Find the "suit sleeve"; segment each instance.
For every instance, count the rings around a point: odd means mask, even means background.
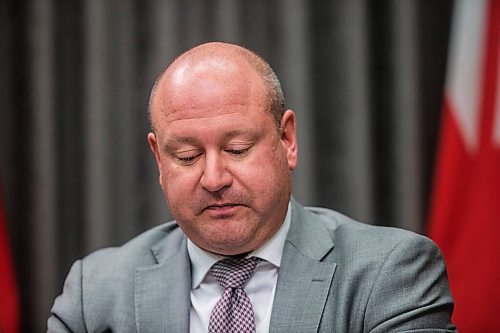
[[[419,235],[413,236],[398,243],[387,256],[380,268],[370,293],[365,316],[365,332],[456,332],[455,328],[451,323],[451,316],[453,309],[453,302],[450,291],[444,260],[437,246],[429,239]]]
[[[48,320],[48,328],[47,332],[53,333],[66,332],[87,332],[84,322],[83,315],[82,282],[82,261],[78,259],[72,266],[64,284],[63,293],[57,297],[51,310],[51,315]]]

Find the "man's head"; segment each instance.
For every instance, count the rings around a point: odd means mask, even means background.
[[[150,98],[150,116],[154,132],[147,135],[159,169],[160,184],[171,212],[179,225],[190,239],[200,247],[219,254],[232,255],[249,252],[259,247],[275,234],[283,222],[291,192],[291,173],[297,162],[295,116],[292,110],[284,111],[283,95],[277,78],[267,63],[252,52],[235,45],[220,43],[207,43],[190,50],[178,58],[165,70],[157,81]]]
[[[285,111],[284,96],[279,79],[269,64],[258,55],[251,51],[242,47],[233,44],[219,43],[215,42],[213,43],[203,44],[188,51],[180,56],[169,66],[165,70],[158,78],[153,87],[149,103],[149,115],[152,129],[154,129],[154,123],[151,116],[152,102],[156,94],[156,90],[166,73],[176,62],[187,61],[194,66],[196,62],[211,57],[209,56],[218,57],[223,56],[224,51],[240,57],[248,63],[261,77],[264,82],[267,86],[267,93],[269,100],[269,111],[273,114],[276,123],[279,129],[282,117]]]

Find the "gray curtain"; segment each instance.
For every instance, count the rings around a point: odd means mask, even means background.
[[[59,0],[2,0],[0,9],[0,176],[22,305],[23,332],[43,332],[54,297],[60,293],[65,275],[74,260],[100,247],[117,245],[146,229],[170,218],[158,185],[156,167],[146,141],[148,96],[156,75],[179,53],[201,42],[219,40],[238,43],[256,51],[269,61],[281,78],[288,106],[297,112],[299,123],[299,166],[294,175],[294,196],[304,204],[331,207],[368,223],[397,226],[424,233],[427,206],[441,102],[452,1],[399,0],[370,2],[357,0],[329,1],[286,0],[218,1],[106,0],[69,1]]]

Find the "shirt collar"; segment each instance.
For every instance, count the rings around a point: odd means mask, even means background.
[[[286,216],[284,222],[275,234],[265,244],[248,255],[248,257],[253,256],[263,259],[277,267],[280,267],[284,246],[290,225],[291,221],[291,204],[289,202]],[[205,250],[199,247],[188,238],[187,244],[188,252],[191,264],[192,284],[192,289],[196,289],[201,283],[212,266],[218,261],[226,257],[224,257]]]

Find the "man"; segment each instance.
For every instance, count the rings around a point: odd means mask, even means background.
[[[327,332],[454,331],[450,319],[453,306],[443,261],[439,251],[430,240],[407,231],[364,225],[330,210],[305,208],[291,198],[291,172],[297,165],[296,119],[293,110],[284,110],[284,100],[278,79],[265,61],[250,51],[235,45],[220,43],[208,43],[188,51],[175,60],[157,80],[150,97],[150,115],[153,131],[147,136],[158,166],[160,184],[175,221],[153,228],[120,247],[98,251],[75,263],[66,280],[63,293],[56,299],[48,325],[50,332],[208,332]],[[245,274],[239,285],[230,285],[228,281],[238,279]]]

